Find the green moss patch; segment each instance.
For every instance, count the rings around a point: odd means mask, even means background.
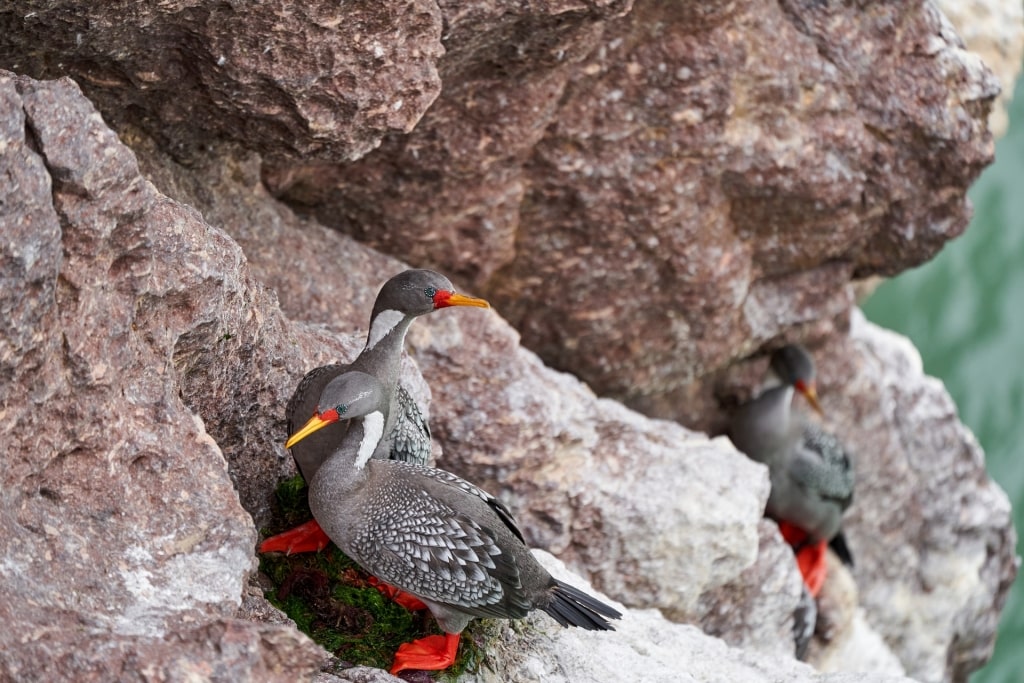
[[[362,665],[388,669],[400,644],[441,632],[428,611],[411,612],[385,597],[367,582],[369,576],[331,543],[323,552],[286,556],[277,552],[260,555],[260,571],[268,577],[273,587],[265,592],[265,597],[294,620],[298,628],[338,658],[337,666]],[[307,502],[305,481],[299,475],[281,483],[276,491],[281,523],[280,528],[264,529],[264,537],[298,526],[311,518]],[[454,680],[465,671],[478,669],[484,654],[476,645],[472,625],[463,635],[456,664],[436,676],[442,680]]]

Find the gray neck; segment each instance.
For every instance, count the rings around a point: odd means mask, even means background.
[[[386,310],[379,313],[372,319],[366,345],[355,361],[351,364],[350,369],[365,372],[377,378],[383,385],[386,395],[392,396],[397,386],[401,365],[401,354],[403,350],[405,337],[414,317],[394,311]]]
[[[759,398],[772,389],[782,388],[786,386],[792,386],[787,384],[771,366],[767,371],[758,392],[758,396]]]
[[[738,448],[757,460],[764,462],[785,446],[793,431],[792,413],[791,408],[795,391],[793,387],[780,385],[763,392],[743,408],[731,430],[731,435]]]
[[[384,424],[384,413],[381,409],[364,417],[353,419],[347,434],[319,469],[314,477],[315,483],[311,483],[311,496],[316,489],[318,495],[338,496],[361,485],[369,475],[369,462],[381,447]]]
[[[792,420],[792,405],[795,393],[794,387],[787,385],[778,385],[763,392],[756,400],[758,415],[763,424],[763,428],[766,433],[772,433],[783,436],[789,433]]]

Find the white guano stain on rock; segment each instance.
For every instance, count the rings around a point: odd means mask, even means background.
[[[109,618],[110,626],[116,634],[130,636],[163,637],[167,632],[168,625],[176,620],[179,613],[197,610],[205,611],[210,605],[220,612],[240,605],[245,573],[239,569],[252,565],[252,557],[238,548],[222,549],[179,555],[159,564],[152,563],[152,557],[145,548],[136,546],[128,551],[128,557],[137,562],[137,566],[119,569],[120,577],[134,601],[126,605],[121,612]]]

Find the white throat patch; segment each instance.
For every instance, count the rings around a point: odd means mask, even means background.
[[[376,316],[371,327],[366,349],[372,349],[385,337],[394,329],[396,325],[404,319],[404,314],[395,310],[385,310]]]
[[[757,394],[758,396],[765,392],[785,384],[781,377],[773,370],[769,369],[764,378]]]
[[[356,469],[362,469],[373,455],[382,438],[384,425],[384,416],[382,412],[378,411],[374,411],[363,418],[363,437],[360,443],[355,464]]]

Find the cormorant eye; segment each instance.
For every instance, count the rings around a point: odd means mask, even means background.
[[[433,287],[428,287],[423,290],[428,299],[432,300],[437,293],[437,289]]]
[[[335,407],[335,409],[339,416],[344,414],[347,410],[347,406],[344,404],[340,404]]]

